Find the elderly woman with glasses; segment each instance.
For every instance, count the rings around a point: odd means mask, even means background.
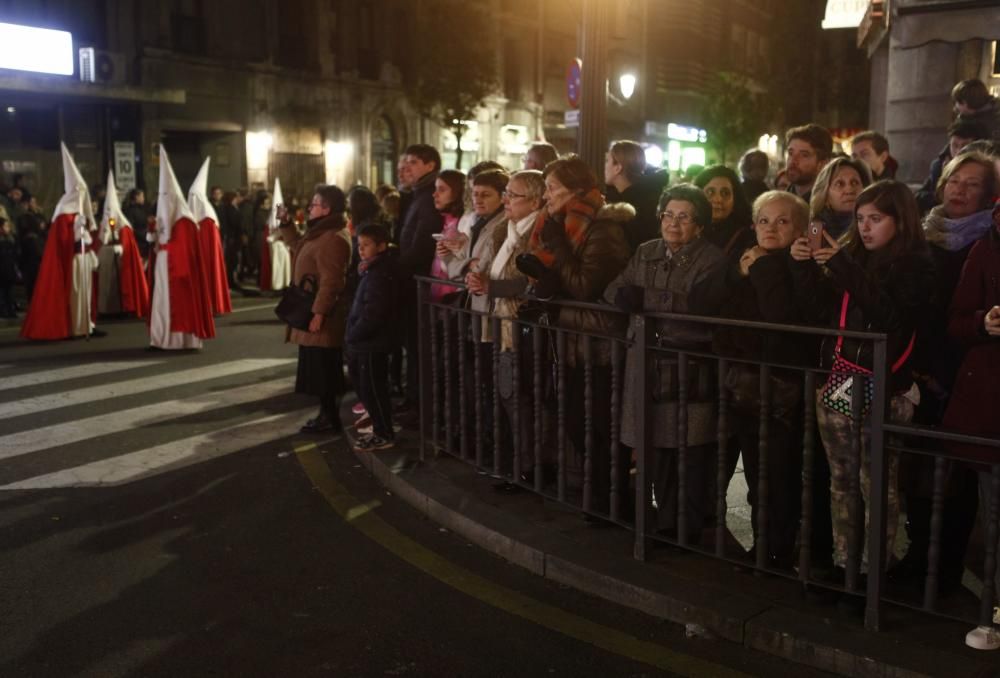
[[[605,290],[603,299],[630,313],[650,312],[687,313],[689,290],[712,271],[722,257],[722,251],[702,236],[712,222],[712,208],[701,189],[691,184],[681,184],[667,189],[660,198],[660,237],[641,244],[624,270]],[[682,445],[678,427],[679,392],[681,388],[676,350],[707,348],[712,336],[707,326],[668,320],[656,320],[656,343],[660,349],[647,355],[648,375],[653,381],[650,415],[655,422],[653,442],[657,452],[653,482],[657,506],[657,530],[671,536],[676,535],[679,503],[678,471],[679,449]],[[715,446],[717,428],[713,370],[712,365],[689,358],[686,373],[687,410],[685,508],[686,517],[684,535],[689,543],[698,543],[705,520],[711,453]],[[642,422],[638,420],[640,389],[639,361],[634,346],[627,353],[620,439],[628,447],[637,448],[643,434]]]

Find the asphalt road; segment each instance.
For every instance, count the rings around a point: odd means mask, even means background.
[[[13,327],[0,327],[0,632],[0,676],[654,676],[809,676],[821,674],[716,640],[684,638],[684,629],[558,586],[507,563],[436,527],[366,475],[341,439],[312,439],[295,433],[313,403],[291,393],[295,351],[284,343],[265,299],[237,299],[237,312],[219,321],[219,336],[198,353],[147,353],[144,326],[134,321],[101,324],[108,337],[41,344],[20,343]],[[608,640],[600,650],[587,640],[596,634]]]

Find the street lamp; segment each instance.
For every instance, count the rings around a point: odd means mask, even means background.
[[[637,79],[635,75],[631,73],[624,73],[619,78],[619,90],[622,96],[625,100],[629,100],[634,93],[636,85]]]

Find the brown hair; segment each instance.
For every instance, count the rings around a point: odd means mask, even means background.
[[[814,123],[808,124],[788,129],[785,134],[785,143],[786,147],[794,140],[799,139],[805,141],[815,150],[818,160],[822,162],[828,160],[831,156],[833,152],[833,140],[831,135],[828,130]]]
[[[496,190],[498,194],[502,194],[506,187],[509,180],[509,175],[505,170],[499,169],[490,169],[477,174],[473,180],[473,186],[484,186],[492,188]]]
[[[852,148],[856,143],[870,142],[873,150],[877,155],[889,151],[889,146],[887,138],[883,135],[876,131],[870,130],[856,134],[850,141]]]
[[[975,79],[968,79],[959,82],[954,86],[951,92],[952,100],[956,103],[964,104],[974,110],[981,109],[989,103],[990,96],[985,84],[981,80]]]
[[[615,163],[620,165],[627,181],[634,184],[643,174],[646,167],[645,153],[638,143],[628,140],[619,140],[612,143],[609,148],[609,152]]]
[[[598,180],[590,166],[579,156],[575,154],[568,154],[563,157],[553,161],[546,166],[543,175],[544,179],[553,176],[568,189],[581,195],[598,188]]]
[[[464,198],[466,179],[466,175],[459,170],[451,169],[447,169],[438,174],[437,179],[445,183],[452,192],[453,200],[446,207],[443,211],[454,216],[461,216],[464,209]]]
[[[855,210],[865,205],[872,204],[880,212],[892,217],[896,224],[896,233],[887,247],[887,253],[892,258],[905,253],[921,249],[925,243],[924,233],[920,221],[920,211],[913,193],[905,183],[890,179],[874,182],[859,194]],[[860,235],[856,218],[846,237],[845,247],[856,261],[863,260],[867,255]]]

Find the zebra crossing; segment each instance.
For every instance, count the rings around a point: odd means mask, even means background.
[[[5,370],[0,379],[0,491],[117,486],[248,449],[292,435],[315,408],[313,400],[293,394],[295,358],[247,358],[194,367],[178,361],[178,369],[163,372],[164,358],[153,360],[113,361],[71,365],[61,369],[45,368],[34,371]],[[45,414],[46,424],[31,427],[39,413]],[[79,386],[69,380],[87,378],[91,385]],[[94,403],[105,405],[95,414]]]

